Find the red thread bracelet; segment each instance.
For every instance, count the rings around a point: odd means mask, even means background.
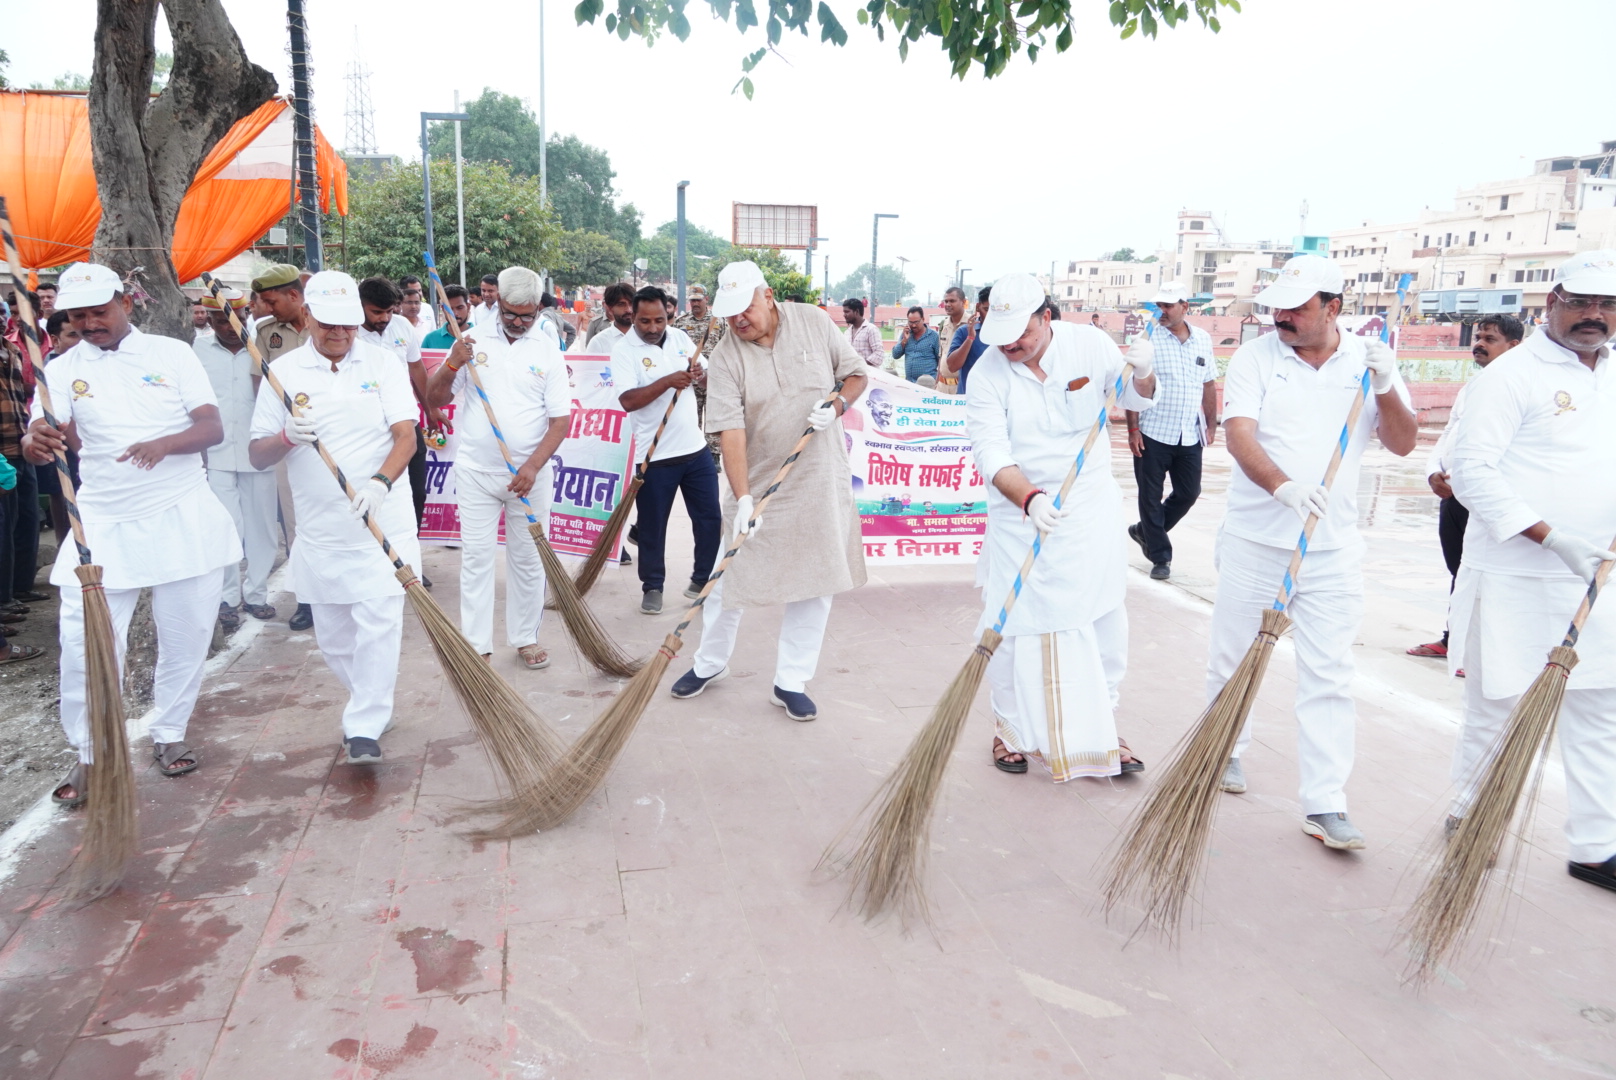
[[[1028,512],[1028,507],[1033,498],[1041,494],[1048,494],[1042,489],[1034,489],[1024,500],[1021,506],[1024,517]]]

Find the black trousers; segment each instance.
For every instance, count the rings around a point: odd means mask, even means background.
[[[416,431],[416,450],[408,465],[407,472],[412,493],[417,526],[419,529],[426,502],[427,447],[422,429],[418,424]]]
[[[686,510],[692,522],[694,545],[691,581],[704,584],[716,560],[722,536],[722,519],[717,470],[711,454],[705,448],[691,454],[653,463],[646,471],[643,485],[636,499],[638,542],[637,568],[643,591],[663,590],[666,576],[665,549],[667,525],[675,496],[682,493]]]
[[[1441,499],[1439,503],[1439,539],[1444,559],[1451,576],[1450,589],[1451,593],[1462,558],[1464,535],[1469,516],[1469,510],[1452,497]],[[1449,629],[1445,627],[1442,639],[1444,646],[1448,643]]]
[[[13,490],[5,494],[3,499],[4,513],[0,551],[0,602],[11,603],[18,593],[32,591],[37,571],[38,545],[40,526],[37,477],[33,466],[19,457],[13,462],[17,473],[17,481]]]
[[[1202,448],[1199,442],[1187,446],[1164,443],[1142,435],[1144,450],[1142,455],[1132,459],[1137,484],[1140,527],[1152,564],[1170,563],[1173,549],[1167,533],[1187,514],[1201,493]],[[1162,498],[1164,479],[1170,477],[1172,489],[1166,500]]]

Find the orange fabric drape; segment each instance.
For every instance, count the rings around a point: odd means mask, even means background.
[[[0,195],[6,195],[23,265],[34,268],[55,266],[87,257],[100,214],[91,155],[86,99],[81,97],[0,91]],[[285,216],[293,193],[289,103],[279,98],[267,102],[231,128],[204,160],[184,200],[176,223],[172,256],[179,279],[185,282],[241,253]],[[334,200],[337,213],[347,215],[347,165],[316,128],[316,161],[323,209],[329,211]]]

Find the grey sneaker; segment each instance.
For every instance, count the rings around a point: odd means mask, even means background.
[[[1451,842],[1454,837],[1457,833],[1462,822],[1462,819],[1453,815],[1448,815],[1445,820],[1443,829],[1445,842]]]
[[[1322,841],[1326,847],[1336,850],[1359,850],[1365,847],[1363,834],[1350,821],[1345,813],[1325,813],[1307,816],[1302,827],[1305,833]]]
[[[663,595],[661,590],[648,590],[643,593],[642,602],[639,609],[642,614],[653,615],[661,613],[663,604]]]
[[[1241,794],[1247,792],[1247,785],[1243,770],[1238,758],[1230,757],[1220,783],[1220,791],[1236,794]]]

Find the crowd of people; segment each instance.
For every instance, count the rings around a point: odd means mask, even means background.
[[[548,522],[551,460],[571,425],[565,345],[611,356],[615,387],[643,454],[635,526],[642,613],[659,614],[670,575],[667,522],[681,498],[694,535],[685,597],[705,589],[721,548],[747,539],[709,594],[698,648],[670,692],[687,700],[724,679],[746,609],[783,607],[770,701],[799,722],[819,716],[810,692],[835,595],[865,583],[863,543],[840,421],[877,366],[898,358],[911,379],[958,380],[975,462],[989,489],[979,629],[1003,635],[988,667],[995,767],[1021,774],[1036,760],[1056,781],[1143,771],[1116,725],[1128,651],[1126,543],[1138,544],[1158,580],[1171,574],[1170,531],[1198,499],[1202,451],[1222,428],[1234,465],[1219,539],[1205,691],[1211,701],[1233,676],[1266,611],[1282,603],[1294,625],[1301,829],[1333,850],[1363,849],[1345,794],[1355,757],[1352,647],[1364,614],[1363,551],[1356,505],[1363,455],[1372,438],[1399,457],[1415,450],[1418,421],[1391,348],[1339,328],[1343,273],[1329,258],[1297,255],[1254,300],[1272,311],[1274,331],[1241,345],[1228,364],[1220,403],[1209,338],[1185,321],[1189,296],[1178,283],[1160,287],[1153,328],[1124,351],[1096,325],[1065,322],[1033,276],[1005,274],[975,301],[951,289],[941,330],[915,308],[890,354],[857,299],[845,301],[843,329],[820,307],[778,300],[755,263],[725,265],[712,297],[695,288],[684,316],[662,288],[612,285],[593,324],[572,328],[535,271],[514,266],[447,294],[453,328],[422,315],[421,283],[271,267],[243,294],[204,298],[195,346],[138,330],[124,284],[105,267],[78,263],[60,276],[47,378],[59,422],[45,420],[37,402],[7,464],[46,469],[57,450],[77,454],[83,518],[121,635],[140,588],[151,587],[159,645],[152,755],[165,776],[195,770],[202,758],[185,736],[215,618],[275,618],[264,584],[285,533],[297,628],[312,628],[324,658],[350,695],[341,722],[345,762],[380,762],[400,660],[403,591],[366,523],[380,525],[396,557],[419,573],[422,441],[476,376],[500,420],[473,406],[458,412],[461,630],[484,657],[493,656],[497,534]],[[1484,320],[1475,351],[1485,370],[1466,386],[1428,468],[1454,584],[1448,636],[1421,649],[1468,675],[1448,831],[1469,812],[1479,762],[1605,562],[1616,526],[1616,400],[1604,386],[1616,321],[1616,252],[1587,252],[1561,266],[1542,328],[1528,337],[1514,318]],[[1583,627],[1560,728],[1567,769],[1570,873],[1616,889],[1616,611],[1604,606]],[[529,670],[551,663],[539,640],[546,577],[532,545],[506,545],[505,642]],[[82,609],[66,549],[50,576],[62,590],[62,723],[85,763]],[[1103,426],[1115,387],[1139,484],[1137,521],[1127,523],[1106,439],[1095,441],[1067,494],[1056,497],[1081,447]],[[1222,791],[1245,792],[1249,723],[1223,768]],[[24,415],[26,369],[13,366],[19,393],[0,409],[0,426]],[[54,789],[59,803],[82,802],[85,776],[78,767]],[[242,320],[286,396],[245,358]],[[344,495],[313,446],[319,441],[356,489]],[[432,374],[422,366],[422,346],[448,350]],[[1298,573],[1291,566],[1306,522],[1313,522]],[[1036,540],[1041,557],[1029,577],[1022,564]],[[793,472],[763,501],[788,456]],[[19,589],[21,562],[0,583]]]

